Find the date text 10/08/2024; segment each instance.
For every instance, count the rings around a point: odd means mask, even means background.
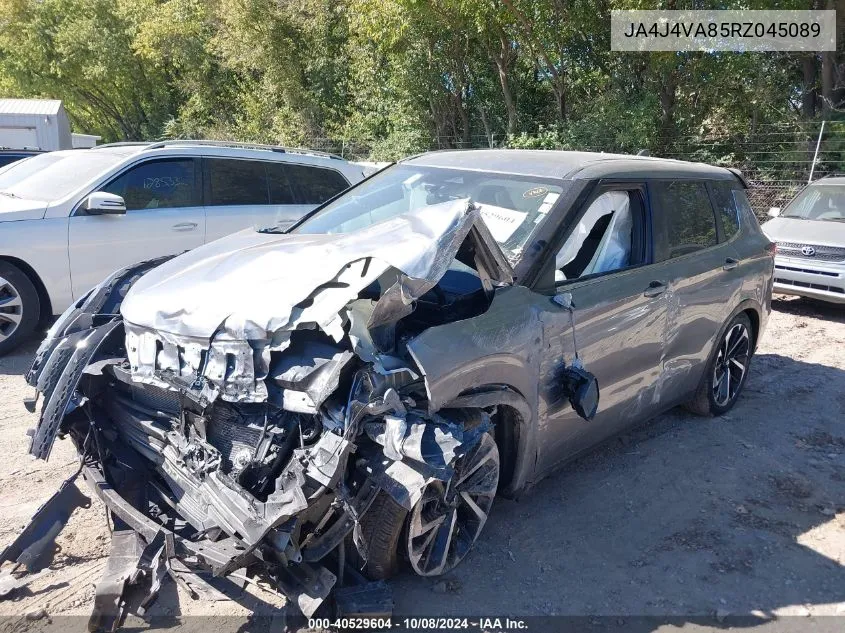
[[[432,617],[413,617],[397,619],[393,618],[351,618],[312,618],[308,620],[308,628],[316,630],[327,629],[389,629],[393,628],[435,630],[469,630],[474,629],[491,633],[509,631],[526,631],[528,627],[524,620],[507,618],[454,618]]]

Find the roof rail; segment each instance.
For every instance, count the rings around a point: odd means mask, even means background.
[[[96,149],[114,147],[118,147],[147,146],[151,144],[151,142],[145,141],[124,141],[120,142],[115,142],[97,145],[89,149]]]
[[[191,139],[183,140],[173,139],[175,140],[160,141],[149,144],[148,149],[158,149],[170,146],[189,145],[202,146],[239,148],[248,149],[258,149],[272,151],[280,153],[289,153],[320,156],[340,160],[344,160],[342,157],[335,154],[304,148],[295,148],[265,144],[258,144],[236,141],[197,140]]]

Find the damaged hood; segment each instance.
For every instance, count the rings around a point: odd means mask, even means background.
[[[341,325],[338,312],[364,289],[392,268],[406,277],[397,294],[402,303],[410,304],[417,294],[413,288],[423,291],[445,274],[461,244],[474,225],[483,225],[478,211],[465,199],[422,208],[348,234],[277,234],[246,230],[226,237],[174,258],[149,272],[134,284],[121,305],[124,320],[137,327],[189,338],[199,342],[221,337],[237,340],[271,340],[276,332],[292,322],[316,325],[337,339]]]

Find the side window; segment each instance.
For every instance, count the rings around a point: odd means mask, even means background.
[[[732,195],[738,210],[741,214],[745,216],[745,220],[746,224],[751,223],[755,225],[758,221],[746,193],[744,189],[732,189]]]
[[[270,203],[275,205],[296,204],[294,192],[289,179],[289,165],[279,162],[278,163],[266,163],[269,186]]]
[[[664,261],[713,246],[717,244],[717,235],[715,217],[710,201],[705,182],[679,180],[677,181],[654,181],[651,186],[660,213],[662,229],[655,244],[656,261]]]
[[[712,191],[717,214],[722,224],[725,241],[729,240],[735,236],[739,231],[740,226],[737,206],[734,199],[732,187],[728,183],[714,182],[710,186]]]
[[[246,205],[265,205],[269,204],[267,177],[264,162],[255,160],[242,160],[207,158],[209,184],[208,189],[209,196],[208,205],[213,206]]]
[[[298,191],[301,204],[320,204],[324,202],[349,187],[349,183],[336,171],[329,169],[300,165],[288,164],[288,172],[291,182]]]
[[[195,164],[193,159],[161,159],[147,161],[131,168],[100,189],[102,191],[122,196],[125,200],[127,211],[163,208],[173,208],[199,206],[199,201],[196,194]]]
[[[615,271],[641,262],[639,231],[641,227],[641,206],[636,192],[622,191],[606,191],[597,197],[588,207],[557,254],[555,260],[555,282],[559,283],[588,275]]]

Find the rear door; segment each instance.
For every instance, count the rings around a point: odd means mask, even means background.
[[[267,163],[260,160],[208,157],[203,159],[206,218],[206,241],[212,241],[245,228],[256,226],[269,226],[273,224],[271,219]]]
[[[205,228],[204,212],[200,200],[200,175],[198,159],[188,157],[150,159],[133,164],[97,189],[122,196],[126,203],[126,215],[88,215],[79,207],[69,219],[68,245],[73,297],[76,299],[117,269],[159,256],[184,252],[203,243]]]
[[[734,242],[739,228],[733,197],[722,188],[732,183],[677,179],[652,181],[649,186],[655,210],[655,258],[665,266],[667,279],[672,297],[672,306],[667,319],[666,346],[660,400],[665,407],[685,398],[696,389],[715,337],[737,303],[742,283],[742,275]]]
[[[280,224],[289,226],[309,211],[329,200],[349,187],[349,183],[341,173],[333,169],[303,164],[285,163],[283,168],[294,195],[300,207],[289,208],[287,215],[282,215],[285,210],[280,208]]]
[[[277,226],[285,229],[298,220],[306,213],[348,187],[348,182],[335,170],[307,165],[294,164],[290,162],[208,157],[204,159],[206,213],[207,223],[207,242],[245,228]]]

